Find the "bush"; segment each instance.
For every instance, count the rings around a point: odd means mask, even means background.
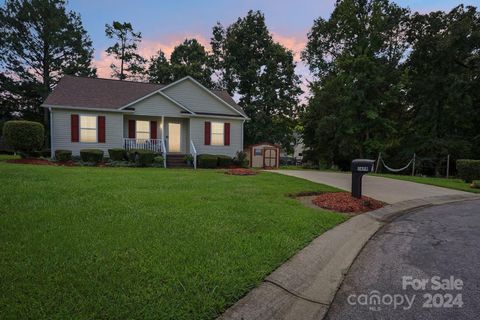
[[[201,154],[197,156],[197,162],[199,167],[202,168],[216,168],[218,165],[218,156],[209,154]]]
[[[127,156],[127,153],[125,149],[119,148],[115,148],[111,149],[108,149],[109,157],[111,161],[122,161],[126,160]]]
[[[58,161],[64,162],[69,161],[72,159],[72,151],[68,150],[55,150],[55,159]]]
[[[223,155],[219,155],[217,156],[218,160],[218,166],[221,167],[228,167],[232,165],[232,158],[228,156]]]
[[[80,155],[82,162],[94,163],[102,162],[104,153],[103,150],[97,149],[81,149],[80,151]]]
[[[458,177],[468,183],[472,182],[474,180],[480,180],[480,160],[460,159],[462,160],[457,160],[456,164]]]
[[[474,180],[471,185],[471,187],[476,189],[480,189],[480,180]]]
[[[240,167],[248,167],[249,161],[247,158],[247,153],[243,151],[238,151],[236,154],[236,155],[233,160],[233,164]]]
[[[45,158],[47,158],[51,157],[51,149],[43,149],[41,152],[41,156]]]
[[[164,165],[164,157],[162,156],[156,156],[154,159],[154,166],[159,167],[163,167]]]
[[[27,155],[31,154],[34,150],[39,150],[43,147],[44,141],[44,128],[42,124],[37,122],[27,121],[7,121],[3,127],[3,136],[5,144],[15,150]]]
[[[151,166],[154,162],[154,160],[157,155],[156,153],[150,150],[137,149],[133,149],[128,151],[128,157],[130,161],[135,163],[136,166]]]

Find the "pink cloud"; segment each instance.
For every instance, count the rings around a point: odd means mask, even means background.
[[[288,49],[290,49],[295,55],[295,59],[296,61],[300,61],[300,56],[301,52],[305,47],[307,42],[307,38],[306,33],[304,36],[303,34],[298,36],[288,36],[280,34],[276,32],[272,32],[272,36],[274,40],[274,41],[278,42]]]

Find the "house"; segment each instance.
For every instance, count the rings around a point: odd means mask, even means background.
[[[163,154],[168,166],[168,160],[183,158],[187,154],[193,155],[195,159],[197,154],[219,154],[233,157],[237,151],[243,150],[244,123],[248,118],[241,107],[237,105],[230,95],[224,91],[208,89],[191,77],[186,77],[167,85],[84,77],[64,76],[41,106],[50,109],[52,157],[55,150],[62,149],[71,150],[73,155],[79,155],[81,149],[91,148],[102,149],[107,156],[109,148],[142,149],[149,149]]]

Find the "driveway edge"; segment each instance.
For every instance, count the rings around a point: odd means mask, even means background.
[[[224,312],[218,319],[223,320],[252,320],[281,319],[285,320],[308,319],[321,319],[325,316],[334,297],[351,265],[369,239],[383,226],[401,215],[413,210],[425,207],[455,202],[480,199],[479,195],[472,194],[438,196],[421,199],[402,201],[371,212],[356,216],[322,234],[265,278],[262,283]]]

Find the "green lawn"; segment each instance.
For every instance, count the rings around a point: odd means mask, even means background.
[[[345,220],[344,216],[304,207],[297,200],[286,197],[286,193],[305,191],[331,191],[335,189],[295,178],[263,172],[256,176],[229,176],[213,170],[197,170],[31,166],[0,162],[0,315],[4,319],[212,319],[261,282],[263,278],[319,234]]]
[[[471,188],[469,184],[460,179],[454,179],[438,178],[428,177],[408,176],[404,175],[384,174],[377,174],[375,175],[396,179],[410,181],[414,182],[442,187],[464,191],[476,193],[480,193],[480,189]]]
[[[4,161],[12,159],[18,159],[21,157],[7,154],[0,154],[0,161]]]

